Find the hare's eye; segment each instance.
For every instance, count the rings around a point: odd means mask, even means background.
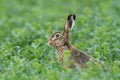
[[[59,34],[56,34],[57,39],[59,36]]]

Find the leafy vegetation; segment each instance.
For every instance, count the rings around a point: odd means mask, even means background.
[[[120,78],[120,0],[64,0],[50,0],[52,1],[44,0],[1,0],[0,3],[0,80],[119,80]],[[48,37],[53,33],[57,31],[63,30],[65,19],[70,13],[75,13],[77,16],[77,18],[75,26],[71,32],[71,43],[75,46],[81,50],[86,52],[90,55],[98,59],[103,61],[110,69],[110,71],[106,71],[99,65],[92,65],[90,63],[88,69],[82,69],[78,67],[76,70],[69,69],[61,66],[57,60],[57,54],[55,51],[55,49],[46,45]]]

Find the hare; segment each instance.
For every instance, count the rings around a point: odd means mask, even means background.
[[[73,46],[71,45],[70,41],[70,37],[69,32],[73,27],[75,23],[76,17],[76,15],[75,14],[72,14],[68,15],[68,16],[65,23],[64,30],[63,31],[54,33],[48,40],[48,44],[51,46],[53,46],[57,49],[58,55],[59,56],[58,60],[63,64],[63,54],[66,49],[70,50],[71,54],[71,58],[73,61],[74,65],[78,65],[83,68],[87,68],[87,64],[86,64],[89,60],[94,59],[96,62],[96,60],[87,54],[83,52],[82,52]]]

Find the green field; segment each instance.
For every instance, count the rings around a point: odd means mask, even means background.
[[[120,80],[120,0],[50,0],[0,0],[0,80]],[[73,29],[70,33],[71,35],[71,43],[75,46],[81,50],[98,59],[103,61],[109,68],[111,70],[106,71],[99,65],[95,65],[89,64],[88,69],[82,69],[78,67],[75,71],[66,67],[62,67],[57,60],[57,53],[53,47],[49,47],[47,44],[48,37],[54,32],[63,30],[64,25],[66,17],[73,12],[77,16],[76,23]]]

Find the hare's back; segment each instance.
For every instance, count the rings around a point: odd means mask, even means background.
[[[90,56],[83,52],[78,50],[79,49],[75,49],[71,51],[71,55],[74,61],[78,63],[79,64],[86,64],[86,62],[90,60]]]

